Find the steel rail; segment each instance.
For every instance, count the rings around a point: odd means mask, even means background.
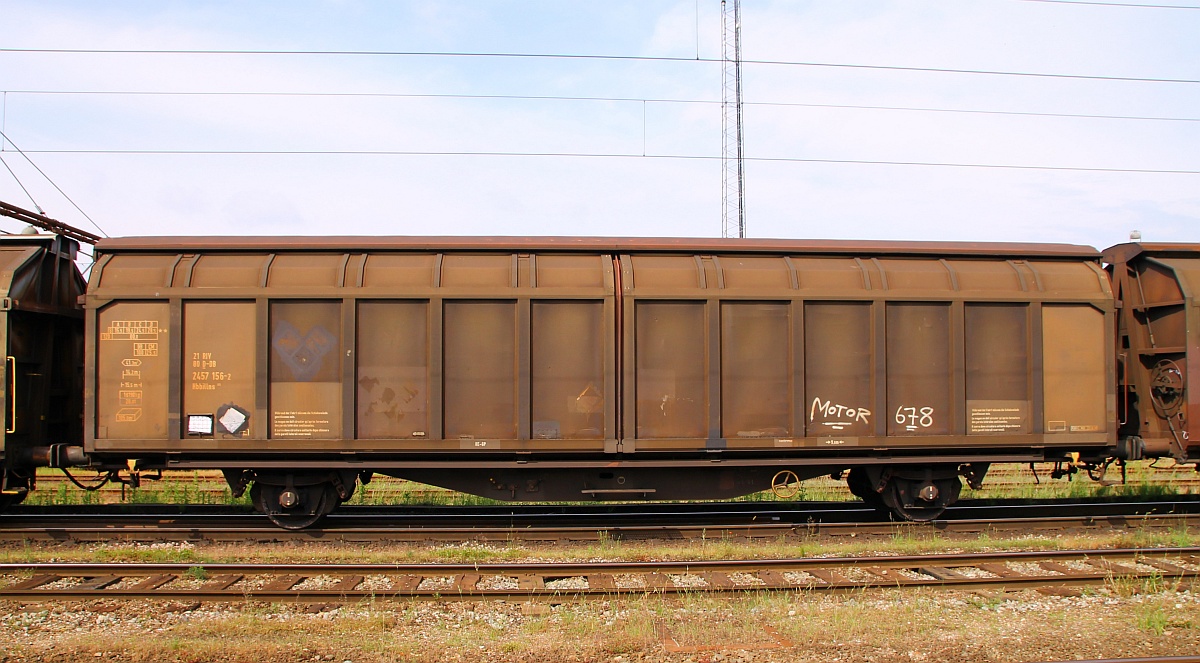
[[[858,500],[833,500],[829,501],[652,502],[548,503],[442,504],[365,504],[343,505],[328,518],[334,520],[387,516],[395,519],[484,518],[597,520],[671,518],[753,518],[774,517],[799,523],[852,513],[882,513]],[[962,500],[947,510],[940,520],[961,520],[975,518],[1001,518],[1033,513],[1044,516],[1048,510],[1067,515],[1136,515],[1148,513],[1200,513],[1200,495],[1185,494],[1151,500],[1130,498],[1052,499],[1036,500],[1012,499]],[[150,516],[187,517],[254,513],[247,506],[228,504],[99,503],[84,505],[20,505],[0,514],[0,520],[10,517],[28,519],[40,516],[88,515],[112,520]]]
[[[26,602],[85,600],[108,598],[208,601],[350,602],[381,599],[484,600],[582,599],[597,596],[801,590],[825,592],[841,592],[877,588],[1009,589],[1102,584],[1119,579],[1193,583],[1200,578],[1200,547],[1179,548],[1091,550],[756,560],[724,560],[576,563],[387,564],[186,564],[58,563],[0,564],[0,577],[22,577],[0,588],[0,599]],[[307,578],[322,577],[329,581],[320,587],[304,587]],[[367,577],[385,578],[389,585],[364,587]],[[200,586],[180,587],[190,581]]]
[[[1044,551],[1006,551],[1002,552],[797,558],[785,559],[692,560],[585,562],[404,563],[341,563],[335,564],[311,563],[99,563],[53,562],[0,563],[0,575],[22,572],[66,571],[80,575],[94,575],[119,570],[136,575],[164,573],[182,573],[200,566],[209,572],[232,573],[320,573],[335,569],[344,572],[369,573],[513,573],[518,572],[568,575],[602,568],[605,572],[622,573],[709,571],[733,571],[762,568],[793,570],[813,568],[877,566],[893,568],[928,565],[935,560],[942,565],[966,565],[995,562],[1003,562],[1084,560],[1099,557],[1125,560],[1138,558],[1200,556],[1200,546],[1188,547],[1087,549]]]
[[[456,526],[391,524],[381,526],[336,522],[326,526],[293,531],[279,529],[261,517],[249,514],[236,518],[149,516],[107,524],[67,519],[56,522],[51,519],[0,526],[0,541],[224,541],[434,541],[594,541],[604,539],[644,540],[649,539],[705,539],[724,538],[753,539],[804,536],[892,535],[933,531],[955,533],[1068,530],[1073,529],[1176,529],[1200,526],[1200,514],[1165,513],[1141,515],[1088,515],[1071,517],[941,520],[924,523],[902,522],[784,522],[778,521],[704,525],[680,524],[565,526],[560,525]]]

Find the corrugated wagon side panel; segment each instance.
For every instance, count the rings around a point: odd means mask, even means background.
[[[707,394],[708,374],[706,326],[706,310],[702,301],[639,301],[635,308],[636,379],[637,435],[639,439],[703,438],[707,436]]]
[[[725,438],[774,438],[792,436],[792,383],[790,306],[788,302],[739,302],[725,302],[721,307],[721,357],[722,431]]]
[[[1109,391],[1109,376],[1106,364],[1110,354],[1106,339],[1106,321],[1104,313],[1086,305],[1048,305],[1043,307],[1043,375],[1045,398],[1045,429],[1048,434],[1061,433],[1090,433],[1103,432],[1108,429],[1107,395]]]
[[[342,437],[342,376],[339,359],[343,355],[342,306],[341,301],[273,301],[269,307],[269,335],[270,417],[268,437],[278,440],[311,439],[338,439]]]
[[[898,303],[887,304],[887,434],[891,436],[902,435],[946,435],[953,431],[954,418],[952,402],[950,323],[950,307],[948,303]]]
[[[805,308],[805,392],[807,396],[807,435],[811,437],[830,436],[870,436],[874,434],[877,410],[873,377],[875,367],[873,331],[873,306],[868,302],[809,302]]]
[[[516,344],[516,305],[514,301],[454,301],[445,303],[444,342],[445,409],[444,414],[445,436],[449,439],[515,439],[517,435],[517,379],[515,354]]]
[[[184,435],[199,435],[207,431],[240,438],[263,437],[266,422],[259,422],[253,414],[256,401],[255,393],[258,364],[256,355],[257,319],[255,303],[242,301],[191,301],[183,305],[183,355],[181,363]],[[188,427],[188,415],[211,418],[210,428],[199,428],[205,421],[195,421],[195,427]]]
[[[429,325],[429,303],[423,300],[371,300],[358,302],[357,377],[357,436],[362,439],[425,438],[430,431]]]
[[[606,434],[605,407],[606,402],[604,354],[605,340],[603,321],[603,301],[539,300],[532,303],[531,328],[531,414],[533,439],[604,439]]]
[[[967,435],[1026,434],[1033,432],[1031,383],[1030,322],[1029,306],[1024,303],[969,303],[965,307],[966,397],[967,425]]]
[[[170,306],[165,302],[122,301],[110,304],[98,312],[96,364],[99,377],[96,386],[96,437],[100,439],[144,439],[165,440],[169,437],[168,416],[168,378],[172,359],[168,352],[168,331],[170,327]]]

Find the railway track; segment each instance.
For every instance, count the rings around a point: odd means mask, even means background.
[[[254,601],[317,603],[349,603],[384,599],[557,601],[628,595],[781,591],[844,592],[883,588],[915,589],[1010,590],[1037,588],[1051,593],[1074,587],[1122,582],[1162,585],[1193,584],[1200,576],[1200,548],[1059,551],[726,561],[450,564],[85,564],[63,563],[0,564],[0,601],[51,602],[120,598],[180,601]]]
[[[1071,502],[1048,504],[1011,503],[1007,504],[965,503],[950,510],[946,518],[926,523],[880,521],[878,513],[858,503],[809,503],[801,505],[777,503],[660,504],[571,507],[433,507],[398,510],[375,507],[350,507],[330,516],[320,526],[299,531],[280,530],[260,515],[231,507],[179,509],[148,508],[136,513],[101,507],[86,510],[57,508],[16,509],[0,518],[0,541],[182,541],[311,541],[427,541],[431,540],[540,541],[627,539],[774,538],[793,536],[919,533],[933,531],[965,533],[1046,530],[1134,528],[1185,528],[1200,525],[1200,501],[1160,502]]]

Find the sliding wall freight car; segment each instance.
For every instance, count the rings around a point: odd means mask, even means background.
[[[957,498],[963,477],[976,486],[993,462],[1059,462],[1071,468],[1151,455],[1197,456],[1184,433],[1170,446],[1128,425],[1127,411],[1149,408],[1154,399],[1132,398],[1132,381],[1118,382],[1118,342],[1137,345],[1096,250],[1068,245],[563,238],[125,238],[100,241],[86,299],[83,453],[87,464],[114,473],[192,467],[223,470],[235,494],[249,490],[257,507],[282,527],[307,527],[347,498],[376,472],[510,501],[729,498],[826,474],[845,477],[857,496],[908,518],[933,518]],[[1187,362],[1174,355],[1180,397],[1186,393]],[[1176,409],[1165,426],[1187,427]]]
[[[1115,453],[1114,300],[1095,250],[1061,246],[562,239],[172,239],[104,240],[88,294],[87,452],[97,457],[138,458],[139,468],[222,468],[237,493],[250,486],[257,507],[285,526],[307,525],[351,494],[357,481],[378,472],[486,496],[518,500],[612,498],[701,499],[737,496],[785,481],[849,471],[855,491],[912,518],[937,514],[958,495],[960,474],[979,482],[990,462],[1060,460],[1073,451],[1098,461]]]

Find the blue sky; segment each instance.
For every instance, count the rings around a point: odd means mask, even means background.
[[[260,234],[412,234],[718,236],[721,230],[721,164],[721,80],[720,55],[719,0],[374,2],[362,0],[226,2],[113,2],[0,0],[0,49],[340,50],[614,55],[682,58],[686,61],[319,55],[193,55],[0,52],[3,131],[109,235]],[[1134,228],[1152,241],[1197,241],[1200,208],[1200,10],[1015,0],[743,0],[747,230],[754,237],[1058,242],[1104,246],[1123,241]],[[88,230],[93,226],[6,142],[0,155],[17,177],[0,168],[0,200],[32,209],[22,184],[48,215]],[[295,152],[518,152],[544,156],[397,154],[291,154]],[[135,95],[115,92],[320,93],[327,96]],[[851,65],[1069,75],[1029,76],[810,65]],[[273,154],[117,154],[124,151],[261,151]],[[487,95],[606,98],[611,100],[491,98]],[[1144,0],[1143,4],[1197,6],[1196,0]],[[1183,80],[1188,82],[1101,80],[1087,77]],[[804,62],[810,66],[758,64],[751,61]]]

